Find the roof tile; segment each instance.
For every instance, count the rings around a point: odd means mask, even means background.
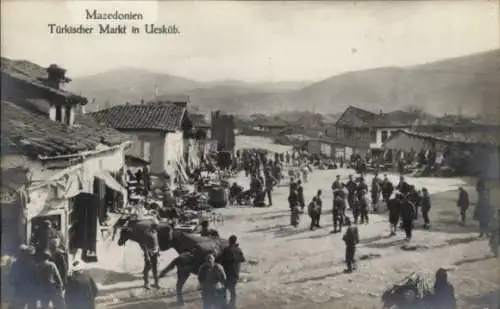
[[[75,124],[71,127],[61,123],[50,120],[46,116],[28,110],[19,106],[12,102],[2,101],[2,154],[24,154],[31,157],[44,156],[51,156],[77,153],[83,151],[95,150],[101,144],[109,146],[115,146],[133,139],[129,136],[112,129],[100,126],[90,115],[80,115],[76,117]]]
[[[158,102],[152,102],[144,104],[130,105],[121,105],[112,107],[107,109],[92,113],[91,114],[98,122],[106,126],[121,130],[129,130],[133,129],[161,131],[168,132],[176,131],[181,128],[182,120],[186,110],[186,104],[182,104],[162,101]]]

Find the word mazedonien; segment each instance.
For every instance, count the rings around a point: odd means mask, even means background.
[[[115,12],[98,12],[95,8],[94,10],[90,10],[86,9],[85,11],[86,19],[89,20],[143,20],[144,18],[142,13],[126,12],[127,13],[120,12],[116,10]]]

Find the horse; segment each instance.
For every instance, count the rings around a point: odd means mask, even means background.
[[[158,225],[158,238],[160,251],[165,251],[173,248],[180,255],[175,258],[160,272],[159,277],[165,277],[167,273],[177,267],[177,277],[176,290],[177,302],[180,306],[184,304],[182,289],[185,283],[191,274],[197,275],[200,268],[204,262],[207,254],[212,252],[216,257],[216,261],[218,261],[222,252],[229,244],[228,240],[214,237],[205,237],[179,231],[174,229],[171,224],[161,221]],[[137,242],[140,246],[144,241],[147,232],[147,228],[154,221],[144,220],[131,222],[121,230],[118,245],[123,246],[128,239]]]

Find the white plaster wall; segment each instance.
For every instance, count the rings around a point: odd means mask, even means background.
[[[135,136],[137,140],[133,144],[131,148],[126,151],[125,155],[132,155],[146,160],[151,162],[151,173],[162,173],[164,170],[164,155],[165,133],[161,132],[152,131],[148,132],[140,131],[127,131],[123,133]],[[149,147],[145,146],[145,143],[149,143]]]
[[[182,158],[184,150],[184,146],[183,135],[181,131],[170,133],[166,134],[165,138],[164,149],[164,170],[171,175],[175,175],[173,173],[175,170],[176,162],[180,161]]]

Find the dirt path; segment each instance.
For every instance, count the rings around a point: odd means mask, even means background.
[[[331,234],[331,183],[337,173],[345,177],[352,171],[347,170],[313,171],[309,184],[305,184],[305,194],[306,202],[310,200],[317,189],[324,189],[324,213],[322,219],[322,228],[315,231],[308,231],[309,218],[302,216],[299,228],[290,227],[287,200],[288,186],[277,187],[273,195],[275,206],[268,208],[251,208],[233,207],[221,210],[227,221],[216,227],[224,238],[236,233],[247,258],[253,262],[243,265],[242,282],[239,286],[241,308],[311,308],[312,303],[314,308],[378,308],[381,292],[388,286],[414,271],[433,274],[438,267],[451,268],[450,278],[453,283],[462,308],[474,308],[474,297],[488,293],[498,287],[498,262],[492,258],[486,241],[477,239],[477,233],[451,233],[417,230],[412,242],[417,246],[417,251],[405,251],[401,249],[403,234],[388,239],[388,225],[385,215],[372,215],[370,225],[359,226],[361,241],[357,253],[359,261],[358,271],[352,274],[343,274],[344,245],[339,234]],[[141,286],[140,273],[142,266],[142,259],[138,248],[131,246],[125,248],[112,249],[115,255],[114,264],[116,273],[128,272],[125,276],[134,277],[132,285]],[[439,194],[453,189],[461,183],[459,179],[408,179],[419,187],[425,184],[433,194]],[[122,304],[115,308],[132,308],[160,303],[171,302],[171,298],[151,299],[126,306]],[[172,293],[176,278],[172,275],[162,280],[166,295]],[[132,293],[140,294],[139,290],[124,287],[125,292],[113,292],[118,298],[125,298]],[[165,265],[176,253],[162,253],[161,266]],[[195,278],[191,278],[186,285],[186,291],[194,291],[197,284]],[[455,202],[449,198],[442,201],[434,200],[434,205]],[[247,186],[248,181],[241,175],[237,181]],[[188,308],[199,308],[199,301],[195,300]],[[126,263],[126,267],[118,267],[120,263]],[[198,295],[194,293],[190,297],[197,299]]]

